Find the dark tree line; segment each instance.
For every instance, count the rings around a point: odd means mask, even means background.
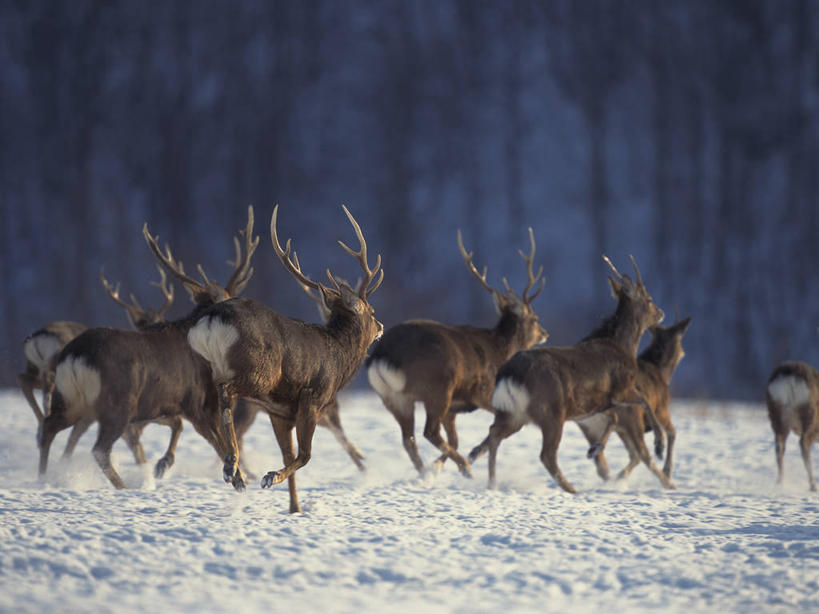
[[[628,1],[479,2],[472,0],[358,2],[169,2],[8,0],[0,4],[0,274],[5,292],[0,308],[0,383],[11,384],[22,363],[21,339],[47,321],[58,319],[125,326],[125,320],[100,289],[99,268],[148,303],[155,272],[139,231],[145,220],[190,268],[200,262],[211,275],[226,275],[231,235],[243,224],[246,205],[255,204],[262,242],[248,293],[291,315],[313,318],[313,309],[277,263],[265,229],[274,203],[281,204],[280,234],[294,237],[304,269],[318,277],[328,264],[352,275],[335,241],[346,231],[339,204],[346,203],[360,220],[372,249],[382,252],[387,278],[373,302],[386,325],[414,316],[489,324],[492,302],[465,272],[454,242],[458,227],[496,285],[503,274],[520,286],[525,275],[515,250],[526,245],[525,227],[533,225],[549,285],[536,306],[555,343],[573,343],[610,309],[601,252],[627,271],[627,253],[633,253],[656,300],[668,312],[694,317],[676,387],[682,393],[757,398],[772,364],[787,357],[819,362],[819,297],[815,297],[819,172],[819,8],[806,0]],[[180,292],[175,313],[187,308]]]

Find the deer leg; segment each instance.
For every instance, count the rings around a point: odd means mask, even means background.
[[[247,466],[244,461],[243,446],[243,441],[244,437],[252,425],[261,406],[246,399],[241,398],[236,401],[233,413],[233,421],[239,455],[239,466],[249,480],[255,480],[256,476]]]
[[[472,465],[479,458],[488,450],[490,438],[488,434],[481,443],[480,443],[471,450],[468,456],[468,460]]]
[[[46,417],[43,421],[39,439],[40,453],[40,457],[38,474],[41,477],[46,473],[50,448],[55,436],[70,425],[66,422],[61,414],[53,414]]]
[[[294,460],[286,464],[281,470],[268,472],[262,479],[261,486],[267,488],[279,483],[290,477],[300,468],[307,464],[311,457],[312,438],[319,418],[318,408],[309,406],[305,400],[300,400],[295,421],[296,436],[298,447],[298,452]]]
[[[502,441],[518,431],[522,428],[523,424],[514,422],[510,419],[509,415],[503,412],[498,412],[492,425],[490,426],[489,433],[485,441],[489,452],[488,461],[488,473],[489,477],[488,484],[489,488],[494,489],[496,486],[496,465],[497,451],[499,446]],[[483,446],[482,442],[478,447]]]
[[[619,480],[625,479],[640,462],[640,457],[636,448],[631,442],[631,439],[624,429],[618,429],[617,433],[627,450],[629,455],[629,463],[618,473],[617,478]]]
[[[73,453],[78,442],[84,433],[88,430],[95,420],[94,418],[83,417],[78,422],[74,424],[63,452],[63,459],[69,458]]]
[[[114,423],[100,422],[97,440],[92,450],[93,455],[103,472],[117,490],[127,487],[110,461],[111,450],[115,441],[122,435],[124,427]]]
[[[667,475],[661,471],[654,461],[645,444],[644,437],[644,428],[639,428],[636,433],[634,423],[628,425],[624,430],[626,436],[634,447],[638,455],[643,462],[649,469],[660,481],[663,487],[671,489],[677,488]]]
[[[817,489],[817,485],[814,478],[811,460],[811,450],[812,438],[810,435],[810,431],[806,429],[803,432],[800,438],[800,446],[802,458],[807,472],[810,490],[815,492]]]
[[[167,426],[171,429],[171,436],[168,447],[165,454],[156,462],[154,469],[154,474],[157,479],[162,478],[167,470],[175,463],[175,452],[179,438],[184,427],[182,418],[178,416],[174,416],[157,421]]]
[[[670,422],[665,428],[667,439],[666,459],[663,468],[663,472],[669,479],[671,477],[673,466],[673,453],[676,436],[676,430]]]
[[[442,438],[440,429],[442,417],[447,410],[447,406],[443,405],[425,404],[427,411],[427,418],[424,430],[424,434],[425,438],[441,451],[443,456],[451,458],[457,465],[461,473],[466,477],[472,478],[471,468],[468,462]]]
[[[441,421],[447,436],[447,441],[449,445],[453,450],[457,451],[459,441],[457,431],[455,426],[456,412],[451,409],[444,416]],[[440,470],[448,457],[446,454],[442,454],[435,462],[437,470]]]
[[[407,397],[395,395],[394,396],[382,399],[386,407],[394,417],[399,424],[402,436],[402,443],[414,466],[419,473],[423,473],[424,466],[419,454],[416,440],[414,436],[414,421],[415,417],[414,406],[414,401]]]
[[[147,464],[147,459],[142,445],[140,441],[141,435],[144,429],[145,423],[141,424],[129,424],[126,428],[122,436],[125,442],[131,451],[137,464],[142,465]]]
[[[786,441],[788,434],[788,430],[780,431],[775,432],[775,451],[777,466],[777,484],[781,484],[783,482],[784,474],[784,467],[783,460],[785,449]]]
[[[232,483],[237,490],[244,490],[244,478],[239,465],[240,454],[234,425],[233,412],[236,400],[236,396],[228,388],[226,384],[218,384],[218,408],[221,419],[220,431],[226,441],[227,451],[224,457],[223,476],[224,481]]]
[[[360,471],[365,471],[366,469],[362,461],[365,457],[357,447],[346,437],[340,419],[338,402],[334,399],[325,409],[325,413],[320,420],[319,424],[329,429]]]
[[[43,412],[38,405],[33,392],[37,385],[37,379],[31,374],[27,372],[19,375],[19,381],[22,392],[34,413],[39,425],[41,425],[45,418]]]
[[[542,438],[542,448],[540,457],[541,461],[549,473],[562,489],[573,494],[577,494],[574,488],[563,475],[557,463],[557,454],[564,424],[562,420],[557,420],[552,424],[541,424]]]
[[[287,466],[294,464],[296,458],[293,446],[292,432],[294,425],[289,421],[271,414],[270,419],[282,456],[284,465]],[[289,509],[290,513],[298,513],[302,511],[298,500],[295,472],[288,476],[289,504]],[[265,487],[263,479],[261,487]]]

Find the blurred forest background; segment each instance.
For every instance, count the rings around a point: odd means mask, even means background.
[[[633,1],[579,0],[483,2],[478,0],[378,1],[224,1],[0,0],[0,340],[0,385],[13,385],[23,365],[21,345],[26,335],[53,319],[126,327],[125,317],[99,284],[99,268],[145,303],[161,303],[149,281],[157,276],[140,231],[145,221],[193,272],[196,262],[223,282],[230,270],[231,239],[253,203],[262,240],[254,260],[256,272],[245,293],[291,316],[317,320],[315,309],[280,264],[271,249],[268,227],[273,204],[280,203],[279,234],[293,238],[305,271],[317,279],[327,266],[354,279],[359,269],[335,241],[356,242],[339,206],[346,203],[362,225],[371,253],[383,253],[385,283],[371,300],[385,326],[416,316],[489,326],[495,321],[490,298],[466,270],[456,248],[456,228],[463,228],[466,245],[497,287],[504,274],[519,289],[526,277],[516,249],[527,247],[526,227],[533,226],[548,285],[535,305],[554,344],[573,344],[613,309],[601,254],[607,253],[623,273],[632,273],[627,256],[633,252],[649,290],[668,315],[693,316],[675,386],[677,394],[761,399],[768,371],[786,357],[819,363],[817,264],[819,254],[819,4],[807,0]],[[190,303],[179,287],[172,315],[183,315]]]

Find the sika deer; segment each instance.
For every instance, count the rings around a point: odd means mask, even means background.
[[[535,348],[519,352],[501,367],[497,375],[491,404],[497,411],[487,439],[472,451],[469,458],[474,460],[487,446],[489,450],[489,484],[494,487],[497,449],[501,441],[521,429],[526,423],[533,422],[541,429],[543,441],[540,458],[545,467],[562,488],[571,493],[577,492],[563,475],[557,464],[557,452],[565,420],[595,420],[598,413],[623,404],[645,403],[634,389],[637,370],[636,352],[640,339],[645,329],[662,321],[663,312],[655,306],[643,283],[636,263],[632,260],[637,276],[636,282],[618,272],[608,259],[603,256],[618,278],[609,277],[612,292],[618,303],[616,312],[580,343],[571,347]],[[673,487],[672,482],[656,467],[641,437],[633,443],[642,459],[666,487]],[[596,441],[604,440],[614,424],[604,417],[608,425]],[[656,428],[654,437],[661,437],[660,429]],[[658,439],[658,455],[663,443]],[[645,405],[652,417],[651,408]]]
[[[184,416],[214,448],[222,459],[230,450],[231,441],[224,435],[218,411],[218,396],[207,363],[192,351],[187,343],[187,333],[201,312],[220,300],[240,293],[254,272],[248,263],[259,241],[252,238],[253,216],[249,208],[247,228],[243,231],[245,252],[242,256],[239,240],[235,239],[237,255],[233,274],[224,288],[208,278],[199,266],[204,284],[185,275],[182,265],[174,261],[169,248],[163,254],[145,225],[142,232],[150,248],[159,261],[183,283],[197,305],[190,315],[180,320],[153,325],[140,332],[101,328],[89,329],[67,344],[57,358],[54,394],[49,415],[44,422],[41,438],[40,475],[46,472],[49,449],[56,433],[82,419],[98,420],[99,426],[98,437],[93,449],[94,456],[103,471],[115,487],[124,488],[124,483],[111,463],[110,454],[113,443],[131,423],[156,422],[168,425],[178,434]],[[160,474],[173,463],[176,440],[172,438],[168,451],[157,464],[156,473]],[[243,484],[235,483],[237,489],[243,488]]]
[[[817,491],[817,485],[814,478],[810,453],[812,444],[819,438],[819,372],[805,362],[784,362],[774,369],[769,378],[766,393],[766,399],[771,426],[775,436],[775,450],[777,466],[777,483],[781,484],[784,476],[783,461],[786,440],[791,430],[799,436],[801,454],[807,473],[810,490]]]
[[[224,476],[226,481],[244,481],[238,466],[238,449],[231,415],[233,402],[239,397],[248,397],[262,403],[269,415],[285,465],[283,469],[267,473],[260,482],[263,489],[288,480],[291,513],[301,511],[296,490],[295,472],[310,460],[312,439],[315,428],[340,389],[348,383],[359,367],[369,346],[382,333],[382,326],[376,319],[367,299],[379,286],[383,279],[380,254],[373,270],[367,264],[367,246],[360,228],[345,206],[344,211],[353,227],[361,246],[357,253],[339,241],[342,248],[357,259],[365,275],[358,292],[326,271],[333,288],[312,281],[303,273],[288,240],[283,250],[276,235],[277,205],[271,218],[271,237],[276,254],[285,267],[300,283],[318,292],[330,315],[326,325],[317,325],[285,317],[250,299],[235,299],[214,306],[201,314],[188,336],[191,346],[209,362],[219,391],[220,409],[230,433],[232,452],[225,457]],[[292,431],[295,426],[299,454],[293,452]]]
[[[536,276],[533,271],[535,244],[531,227],[529,233],[531,248],[529,255],[519,252],[526,265],[528,281],[520,298],[509,286],[504,278],[505,294],[489,286],[486,280],[486,268],[480,275],[472,261],[473,254],[465,251],[460,231],[457,236],[459,250],[469,270],[492,296],[500,318],[494,328],[489,329],[470,326],[452,326],[429,320],[410,320],[390,328],[374,347],[366,363],[369,382],[400,425],[404,447],[418,472],[424,471],[414,434],[414,403],[423,402],[426,413],[424,435],[442,454],[436,462],[440,465],[448,458],[452,459],[464,475],[471,477],[470,464],[457,452],[458,442],[455,419],[457,413],[472,411],[479,407],[491,409],[491,398],[497,369],[516,352],[546,340],[547,336],[530,304],[543,289],[542,266]],[[448,442],[441,437],[440,428],[443,423]]]
[[[666,327],[657,325],[649,329],[652,335],[652,342],[638,357],[638,371],[636,381],[637,390],[653,410],[657,421],[667,437],[667,448],[663,473],[671,479],[674,446],[676,435],[669,412],[670,390],[670,381],[675,369],[685,354],[682,347],[682,338],[690,324],[690,317]],[[627,477],[640,461],[639,453],[631,443],[653,427],[645,422],[645,411],[644,407],[629,405],[613,409],[616,416],[614,430],[628,449],[629,463],[618,475],[618,480]],[[602,449],[594,458],[598,474],[604,479],[609,479],[609,469]],[[590,444],[597,444],[597,435],[582,422],[577,422]]]
[[[86,330],[86,326],[75,322],[59,321],[48,324],[28,337],[24,343],[24,352],[27,358],[26,371],[19,376],[23,394],[33,410],[38,422],[38,441],[42,423],[45,418],[44,411],[40,409],[33,394],[33,389],[40,388],[43,392],[43,409],[47,412],[50,407],[54,384],[55,359],[57,355],[67,343]],[[111,287],[101,271],[102,283],[109,295],[119,304],[124,307],[134,328],[139,329],[163,320],[165,311],[170,307],[173,301],[173,288],[167,286],[164,272],[160,270],[161,279],[159,283],[153,282],[162,292],[167,302],[158,310],[143,309],[131,294],[132,305],[120,300],[118,296],[119,284],[116,289]],[[123,437],[134,455],[136,462],[143,465],[146,461],[145,454],[139,441],[141,427],[129,427],[125,432]],[[92,422],[82,421],[74,425],[62,457],[70,457],[78,441]]]

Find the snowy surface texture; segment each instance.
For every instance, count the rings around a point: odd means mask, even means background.
[[[401,445],[397,424],[371,393],[342,395],[342,418],[347,432],[367,456],[368,472],[360,475],[328,431],[317,429],[312,461],[297,474],[304,514],[288,515],[286,484],[262,491],[255,480],[243,495],[221,482],[221,463],[188,424],[179,443],[176,464],[160,482],[136,464],[122,441],[115,446],[114,460],[131,490],[115,491],[101,474],[90,454],[95,428],[85,435],[71,461],[59,461],[68,430],[57,437],[46,482],[36,480],[35,418],[18,392],[0,393],[6,425],[0,433],[0,612],[125,612],[168,611],[301,612],[562,612],[819,611],[819,495],[809,492],[795,438],[789,438],[785,486],[776,488],[773,437],[762,405],[730,405],[707,402],[676,403],[671,409],[679,433],[674,492],[666,490],[640,465],[626,482],[601,482],[586,457],[586,445],[575,425],[566,426],[560,453],[561,469],[581,492],[573,497],[558,489],[539,462],[540,433],[530,426],[500,446],[498,491],[486,491],[486,458],[476,462],[474,481],[462,477],[450,462],[440,474],[417,477]],[[245,440],[246,459],[259,475],[282,464],[269,423],[260,416]],[[483,437],[492,417],[482,411],[460,417],[461,447],[465,452]],[[168,429],[150,425],[142,439],[152,463],[165,451]],[[614,437],[606,450],[614,472],[626,462],[623,447]],[[436,456],[425,441],[420,449],[427,463]]]

